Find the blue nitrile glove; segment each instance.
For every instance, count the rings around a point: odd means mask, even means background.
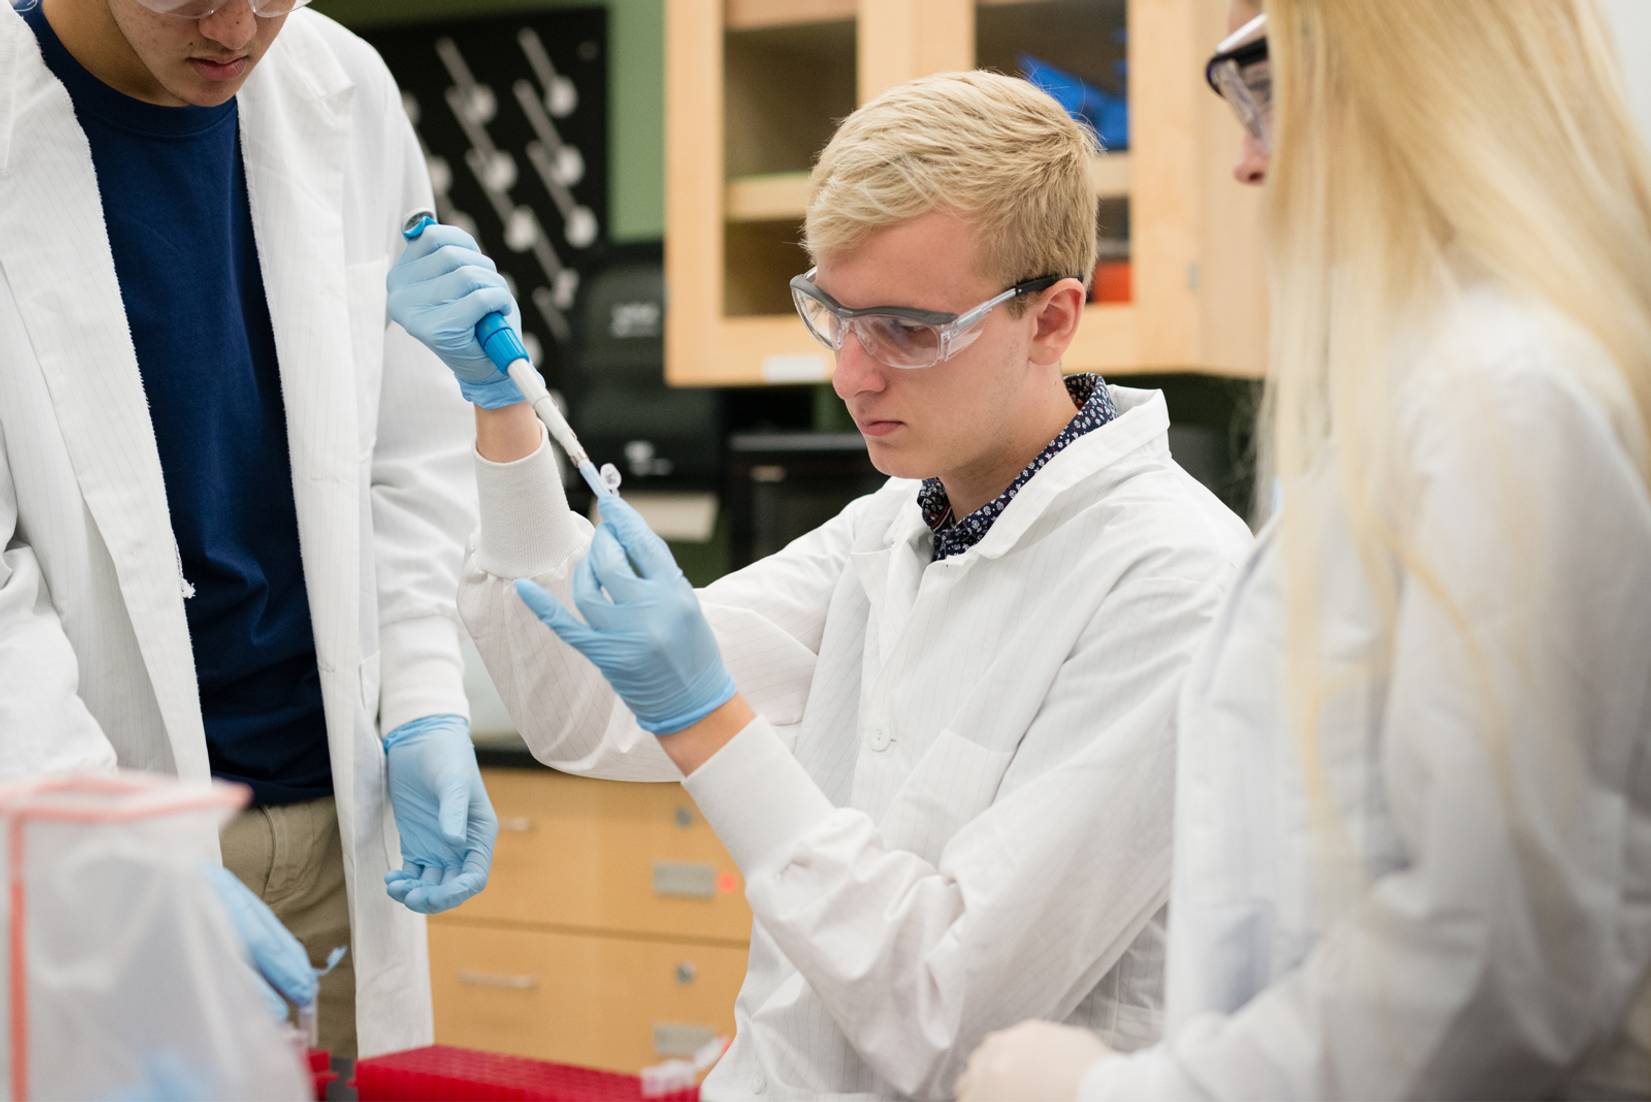
[[[503,277],[469,234],[451,225],[429,224],[408,245],[387,276],[389,317],[437,354],[455,374],[464,397],[479,407],[492,409],[524,401],[519,389],[487,356],[476,336],[476,325],[490,313],[503,312],[519,335],[521,327],[520,313]]]
[[[482,890],[487,883],[498,823],[478,769],[468,721],[457,715],[432,715],[400,725],[385,737],[388,789],[400,840],[404,866],[385,875],[388,895],[417,913],[432,914],[451,909]]]
[[[302,1007],[314,1001],[317,991],[317,980],[305,949],[261,900],[231,872],[222,866],[208,865],[203,870],[228,915],[248,954],[259,979],[259,986],[272,1015],[278,1020],[286,1020],[288,1013],[286,999]]]
[[[554,597],[529,580],[516,581],[517,593],[542,622],[588,658],[602,673],[645,730],[657,735],[671,734],[699,721],[733,697],[737,689],[723,664],[713,632],[703,614],[694,589],[681,572],[665,543],[630,505],[616,495],[599,498],[602,522],[597,528],[590,550],[574,572],[573,598],[585,622],[580,622]]]

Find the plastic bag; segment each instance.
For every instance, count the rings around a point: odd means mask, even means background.
[[[0,1035],[0,1091],[8,1099],[303,1099],[308,1095],[307,1076],[287,1027],[273,1019],[260,998],[250,969],[237,965],[242,950],[199,866],[221,823],[247,800],[244,788],[219,784],[190,784],[148,774],[121,773],[53,778],[0,788],[0,867],[8,895],[0,931],[0,1004],[5,1012]]]

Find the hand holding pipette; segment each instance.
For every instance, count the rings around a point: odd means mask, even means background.
[[[439,355],[454,372],[467,399],[489,409],[526,401],[599,499],[615,495],[620,473],[608,463],[598,471],[545,387],[508,315],[515,314],[515,302],[502,278],[471,237],[455,227],[441,226],[429,210],[417,210],[408,215],[402,233],[412,244],[389,275],[390,316]]]
[[[389,273],[387,281],[389,315],[436,354],[453,373],[466,400],[483,409],[500,409],[523,401],[523,394],[490,358],[478,338],[477,319],[492,316],[504,327],[519,317],[513,295],[490,259],[476,249],[474,240],[459,228],[418,222],[403,253]]]
[[[538,618],[596,666],[645,729],[663,736],[693,726],[738,695],[695,591],[664,542],[617,492],[618,473],[608,464],[599,473],[549,396],[506,313],[515,307],[502,278],[463,231],[437,225],[428,211],[415,211],[402,230],[412,245],[390,275],[390,316],[444,358],[469,393],[498,395],[502,383],[514,391],[502,405],[526,400],[599,498],[601,517],[589,550],[574,571],[573,598],[581,616],[575,616],[557,597],[525,578],[517,581],[517,593]]]

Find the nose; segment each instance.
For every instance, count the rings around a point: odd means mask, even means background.
[[[258,18],[252,10],[250,0],[231,0],[212,14],[197,21],[198,29],[204,37],[230,51],[238,52],[245,48],[256,36]]]
[[[1264,183],[1271,156],[1260,141],[1252,135],[1247,134],[1244,140],[1240,156],[1233,168],[1234,178],[1241,184],[1249,186],[1259,186]]]
[[[836,354],[836,364],[832,379],[833,388],[840,398],[846,400],[859,394],[881,392],[887,386],[886,367],[866,352],[856,333],[850,330]]]

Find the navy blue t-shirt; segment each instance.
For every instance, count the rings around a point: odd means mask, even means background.
[[[118,93],[87,72],[63,47],[38,7],[26,13],[50,69],[66,87],[90,144],[116,271],[152,421],[184,576],[195,588],[185,607],[193,648],[210,761],[214,774],[251,785],[255,804],[282,804],[329,795],[332,786],[317,664],[300,551],[277,356],[252,228],[235,100],[213,108],[155,106]]]

